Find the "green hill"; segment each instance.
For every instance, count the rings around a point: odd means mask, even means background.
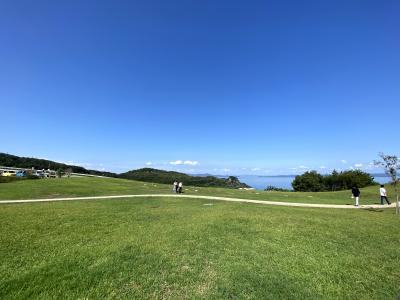
[[[160,170],[151,168],[141,168],[143,169],[133,170],[125,173],[119,174],[119,177],[129,179],[141,181],[158,183],[171,184],[175,181],[182,182],[186,185],[198,186],[207,187],[218,187],[241,188],[248,188],[249,186],[245,184],[240,182],[237,178],[233,176],[229,176],[227,179],[219,178],[212,176],[193,176],[182,173],[177,172]]]
[[[79,173],[86,174],[103,176],[112,177],[117,177],[116,173],[94,170],[89,170],[79,166],[70,165],[44,159],[40,159],[28,157],[21,157],[4,153],[0,153],[0,166],[22,168],[34,168],[39,170],[44,169],[49,169],[53,170],[64,169],[62,170],[71,169],[75,173]]]
[[[230,176],[226,179],[218,178],[214,176],[193,176],[183,173],[146,168],[135,170],[120,174],[110,172],[86,169],[80,166],[69,165],[48,160],[26,157],[21,157],[4,153],[0,153],[0,166],[21,168],[50,169],[55,170],[62,169],[64,170],[71,169],[73,173],[78,173],[119,178],[149,182],[170,184],[176,180],[182,182],[186,185],[200,186],[205,187],[217,187],[240,188],[249,188],[249,186],[240,182],[235,176]]]

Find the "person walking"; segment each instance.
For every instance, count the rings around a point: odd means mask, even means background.
[[[182,193],[182,191],[183,183],[181,182],[179,182],[178,187],[178,192],[181,193]]]
[[[359,206],[359,203],[360,191],[357,186],[353,186],[352,191],[352,195],[355,199],[355,206]]]
[[[385,188],[383,184],[382,184],[379,189],[380,193],[381,205],[385,205],[384,204],[383,200],[385,200],[389,206],[391,204],[387,197],[387,193]]]
[[[173,184],[173,192],[176,193],[178,192],[178,182],[175,180]]]

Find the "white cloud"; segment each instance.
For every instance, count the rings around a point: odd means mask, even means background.
[[[320,169],[326,169],[326,167],[324,166],[320,166]]]
[[[78,166],[83,167],[88,167],[95,166],[91,163],[85,162],[76,162],[72,160],[68,160],[70,161],[56,161],[59,163],[70,165]]]
[[[347,164],[347,160],[342,159],[341,161],[343,164]]]
[[[224,168],[220,171],[227,172],[231,171],[230,170],[229,168]]]
[[[199,164],[198,161],[192,161],[188,160],[184,161],[180,160],[175,160],[177,161],[173,161],[169,162],[169,164],[174,165],[189,165],[194,166]]]
[[[253,171],[258,171],[262,169],[256,167],[251,169]]]
[[[354,167],[359,168],[360,168],[364,165],[360,163],[356,164],[355,163]]]
[[[292,170],[297,170],[297,168],[295,167],[293,167],[288,169]]]
[[[308,167],[304,166],[299,166],[300,169],[308,169]]]
[[[146,162],[145,164],[148,166],[153,165],[153,163],[151,162]]]

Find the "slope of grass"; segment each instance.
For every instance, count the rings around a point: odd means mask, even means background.
[[[388,210],[374,211],[358,211],[273,207],[233,203],[211,202],[206,200],[170,198],[161,199],[144,198],[108,201],[83,201],[0,206],[0,299],[33,299],[37,298],[68,299],[126,298],[133,299],[183,299],[187,298],[216,299],[393,299],[400,294],[400,258],[398,218]]]
[[[61,179],[25,180],[17,182],[5,183],[0,184],[0,200],[13,199],[52,198],[71,196],[87,196],[110,195],[168,193],[172,193],[172,185],[146,183],[130,180],[110,178],[63,178]],[[185,194],[218,196],[275,201],[314,203],[339,204],[354,204],[349,191],[309,193],[303,192],[268,192],[252,190],[244,190],[220,188],[214,188],[190,187],[184,189]],[[360,204],[367,204],[380,203],[378,190],[378,186],[373,186],[362,189]],[[388,185],[389,196],[393,196],[393,189]],[[394,196],[389,198],[394,201]]]

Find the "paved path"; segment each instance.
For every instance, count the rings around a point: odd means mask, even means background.
[[[221,197],[211,196],[189,195],[160,194],[142,194],[140,195],[127,195],[105,196],[81,197],[59,198],[38,199],[16,200],[0,200],[0,204],[28,203],[45,202],[65,201],[86,200],[111,199],[126,198],[149,197],[191,198],[200,199],[205,199],[223,201],[246,203],[252,203],[266,205],[288,206],[293,207],[301,207],[324,208],[356,209],[383,208],[391,208],[395,207],[395,203],[393,203],[389,206],[390,205],[361,205],[358,207],[351,205],[320,204],[302,203],[285,202],[256,200],[236,198]]]

